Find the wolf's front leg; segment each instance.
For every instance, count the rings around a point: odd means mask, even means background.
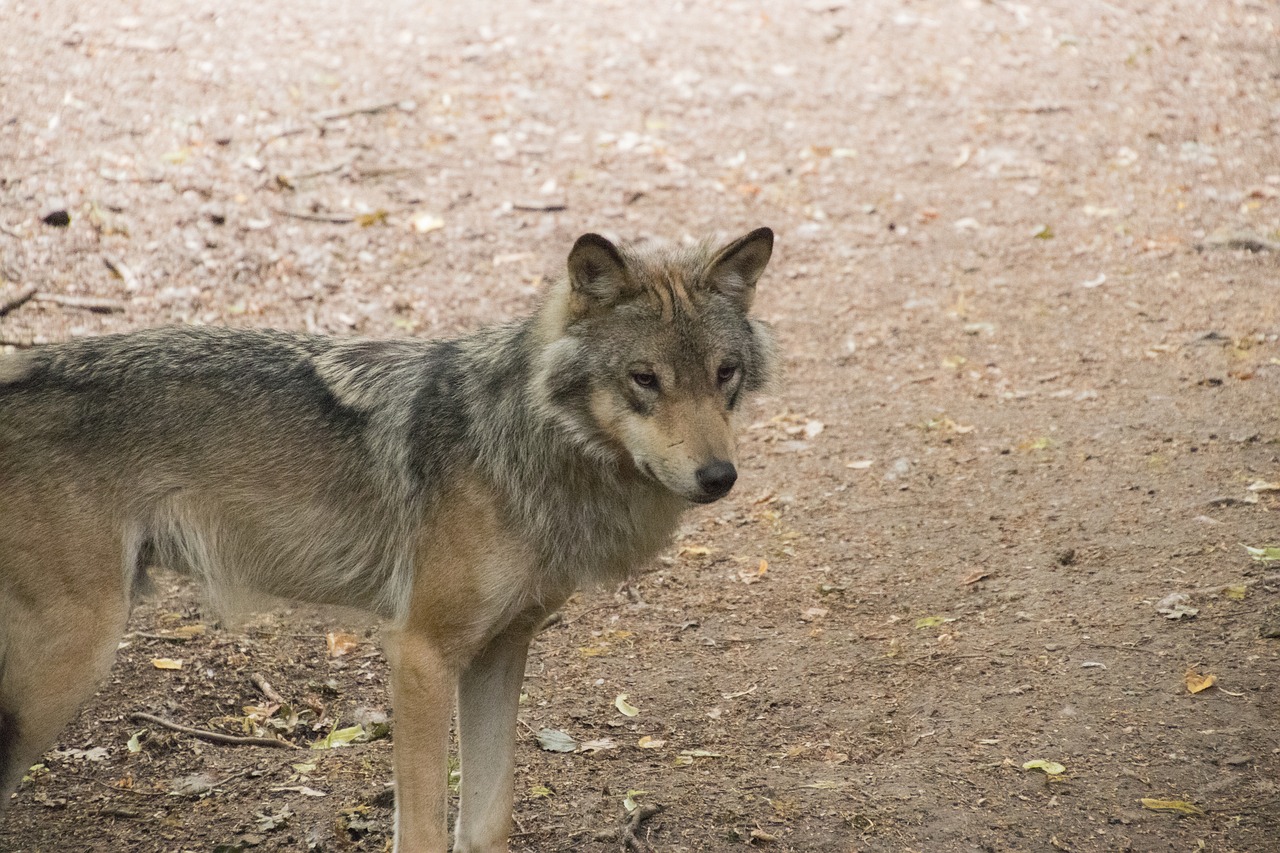
[[[537,619],[524,620],[495,637],[461,675],[458,691],[461,779],[460,807],[455,828],[455,853],[504,853],[508,848],[513,802],[515,729],[520,694],[529,644],[541,618],[539,613]]]
[[[445,853],[448,846],[447,823],[447,760],[452,698],[457,679],[456,673],[429,639],[411,631],[401,631],[387,637],[386,649],[391,668],[394,721],[393,761],[395,792],[395,853]]]

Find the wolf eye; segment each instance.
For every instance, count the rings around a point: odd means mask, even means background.
[[[736,376],[738,369],[737,365],[731,364],[725,364],[718,368],[716,377],[719,384],[723,385],[729,382]]]
[[[658,378],[655,373],[644,371],[636,371],[631,373],[631,379],[637,386],[648,389],[653,389],[657,388],[659,383]]]

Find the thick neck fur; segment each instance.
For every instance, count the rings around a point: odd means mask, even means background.
[[[458,342],[464,362],[465,402],[475,471],[501,494],[513,525],[525,532],[539,558],[549,589],[621,578],[643,565],[667,544],[688,502],[636,470],[621,448],[612,447],[568,401],[549,399],[548,383],[572,381],[556,372],[572,372],[572,364],[557,364],[567,341],[556,329],[563,323],[563,292],[553,292],[539,313],[519,323],[485,330]]]

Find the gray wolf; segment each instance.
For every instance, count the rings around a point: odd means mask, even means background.
[[[722,247],[620,247],[593,233],[579,237],[533,316],[454,340],[344,340],[268,331],[176,327],[79,340],[0,357],[0,807],[110,666],[130,608],[152,564],[190,573],[225,614],[263,608],[275,597],[316,604],[356,604],[383,620],[394,710],[395,846],[399,853],[443,852],[448,844],[446,766],[453,699],[458,705],[462,777],[455,851],[506,851],[512,809],[515,722],[528,645],[536,629],[579,585],[625,577],[667,545],[683,511],[727,495],[736,480],[733,417],[745,398],[765,387],[776,365],[771,331],[749,313],[757,283],[772,253],[773,233],[762,227]]]

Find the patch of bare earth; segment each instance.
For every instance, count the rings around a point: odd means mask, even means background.
[[[0,305],[36,292],[0,316],[0,338],[8,347],[183,321],[377,335],[448,335],[524,313],[579,232],[676,237],[773,225],[780,241],[759,302],[784,342],[788,375],[780,393],[746,414],[741,484],[727,500],[692,515],[676,548],[628,590],[583,592],[535,643],[520,720],[514,850],[617,850],[625,800],[666,807],[636,830],[655,850],[926,851],[1275,850],[1280,832],[1280,574],[1242,546],[1279,545],[1280,379],[1280,12],[1259,0],[1192,2],[593,2],[347,3],[0,2]],[[219,746],[128,719],[136,711],[242,736],[257,724],[300,746],[389,711],[374,627],[283,610],[231,632],[209,627],[189,590],[163,579],[160,595],[137,609],[113,675],[17,795],[0,831],[3,851],[386,850],[391,829],[388,740],[322,751]],[[591,753],[544,753],[533,737],[543,727],[614,745]],[[1180,591],[1196,615],[1167,619],[1156,605]],[[1187,801],[1203,815],[1144,809],[1142,799]],[[352,651],[330,657],[326,632],[353,631]],[[1218,683],[1193,696],[1184,679],[1190,668]],[[1022,765],[1039,758],[1063,765],[1055,778]],[[282,706],[249,680],[256,673],[274,687]],[[618,713],[620,692],[640,713]]]

